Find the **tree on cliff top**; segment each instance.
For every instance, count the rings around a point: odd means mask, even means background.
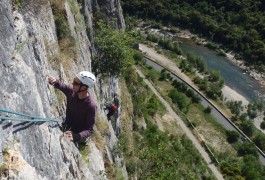
[[[95,57],[93,58],[92,65],[93,71],[98,75],[107,76],[111,75],[118,76],[132,63],[133,59],[134,52],[133,47],[134,39],[132,35],[121,29],[116,29],[112,27],[114,26],[104,24],[103,21],[99,21],[97,25],[97,31],[96,29],[95,39],[94,43],[97,51]]]

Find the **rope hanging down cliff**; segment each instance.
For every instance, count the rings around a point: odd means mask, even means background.
[[[12,111],[11,110],[3,109],[0,108],[0,112],[8,113],[11,114],[20,116],[25,117],[27,118],[20,118],[5,116],[0,115],[0,119],[1,121],[6,120],[17,121],[34,122],[62,122],[62,120],[51,119],[39,117],[21,113]]]

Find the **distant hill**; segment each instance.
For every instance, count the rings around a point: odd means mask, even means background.
[[[265,1],[261,0],[221,0],[217,1],[213,0],[139,0],[130,1],[132,0],[122,0],[122,4],[125,14],[136,16],[145,19],[152,19],[165,25],[171,25],[188,29],[193,32],[208,38],[214,42],[222,44],[222,48],[234,50],[248,62],[253,65],[259,65],[260,70],[265,70]]]

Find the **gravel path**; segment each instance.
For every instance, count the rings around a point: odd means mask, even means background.
[[[216,167],[212,162],[208,154],[205,150],[201,145],[200,143],[193,134],[190,130],[181,119],[174,111],[171,107],[167,101],[165,101],[159,93],[154,87],[145,77],[140,70],[136,68],[137,73],[144,79],[144,81],[155,94],[164,105],[169,113],[174,117],[179,125],[187,136],[193,143],[194,145],[198,150],[208,165],[211,170],[218,180],[220,180],[224,179],[222,175]]]

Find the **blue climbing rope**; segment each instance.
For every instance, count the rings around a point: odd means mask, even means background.
[[[19,121],[36,122],[62,122],[62,120],[58,120],[45,118],[30,115],[17,112],[11,111],[12,110],[2,109],[0,107],[0,112],[3,112],[12,114],[21,116],[30,118],[30,119],[14,118],[15,117],[0,116],[0,120],[6,120]]]
[[[46,120],[41,120],[27,119],[16,118],[12,117],[0,116],[0,119],[3,120],[7,120],[18,121],[33,122],[46,122]]]

